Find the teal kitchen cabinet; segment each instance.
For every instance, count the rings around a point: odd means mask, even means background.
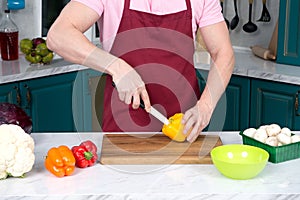
[[[300,85],[293,85],[289,84],[270,81],[261,80],[253,79],[251,85],[251,98],[250,125],[253,127],[258,127],[261,125],[267,124],[276,123],[283,127],[286,126],[293,130],[300,130],[300,124],[299,99]]]
[[[33,132],[69,132],[76,131],[74,124],[72,111],[73,91],[73,86],[77,73],[73,72],[59,75],[50,76],[43,78],[36,79],[20,82],[21,96],[26,98],[23,104],[24,109],[28,112],[32,119],[33,123]]]
[[[80,108],[78,113],[74,113],[75,123],[77,130],[81,132],[102,131],[101,124],[102,113],[103,107],[103,95],[104,83],[105,79],[101,72],[91,69],[87,69],[78,72],[78,76],[75,84],[82,87],[81,90],[76,90],[75,92],[77,97],[78,104]]]
[[[242,130],[249,127],[250,95],[250,78],[234,75],[233,75],[227,87],[225,92],[220,99],[214,112],[209,125],[205,130],[208,131],[235,131]],[[202,92],[206,83],[208,72],[204,70],[197,70],[198,82]]]
[[[277,59],[278,63],[294,65],[300,65],[300,8],[300,1],[296,0],[280,0],[279,16],[278,27],[278,36]]]
[[[226,96],[227,106],[226,113],[226,117],[224,126],[223,131],[240,130],[241,130],[245,129],[249,127],[250,105],[250,82],[249,78],[244,77],[235,75],[233,75],[227,87],[225,92]]]
[[[272,81],[258,79],[236,75],[232,75],[231,79],[227,87],[225,92],[220,99],[214,112],[209,125],[204,131],[239,131],[251,127],[257,127],[264,124],[276,123],[282,126],[286,126],[294,130],[300,130],[300,112],[298,102],[300,95],[300,86]],[[102,73],[89,69],[80,71],[76,81],[83,88],[76,90],[78,94],[74,95],[79,97],[78,104],[83,106],[75,117],[81,126],[76,126],[79,131],[101,131],[101,117],[103,106],[103,90],[105,77]],[[208,71],[196,69],[199,86],[203,91],[206,83]]]
[[[16,100],[16,95],[18,88],[18,84],[13,83],[10,83],[6,84],[0,85],[0,102],[3,102],[16,103],[17,99]]]
[[[14,103],[23,108],[32,119],[33,125],[33,132],[69,132],[76,131],[73,120],[72,109],[73,85],[76,78],[77,72],[63,74],[50,76],[28,80],[0,86],[1,90],[1,102],[7,102]],[[7,89],[4,93],[2,89]]]

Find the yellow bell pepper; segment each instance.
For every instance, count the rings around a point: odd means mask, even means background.
[[[163,133],[171,139],[178,142],[184,142],[186,138],[186,135],[183,134],[183,130],[184,126],[181,122],[183,115],[183,113],[177,113],[168,119],[170,123],[168,125],[164,124],[162,130]]]

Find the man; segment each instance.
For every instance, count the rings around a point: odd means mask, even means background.
[[[170,1],[158,0],[72,0],[65,7],[50,29],[47,38],[48,47],[69,61],[83,65],[108,74],[105,87],[103,120],[102,129],[106,131],[160,131],[162,124],[148,115],[151,104],[169,117],[178,112],[185,113],[182,122],[185,126],[184,133],[188,134],[187,140],[192,143],[208,124],[218,100],[224,91],[230,79],[234,65],[234,55],[226,25],[222,14],[220,5],[218,0],[174,0]],[[200,97],[193,61],[195,34],[198,28],[212,59],[212,64],[206,86]],[[103,49],[97,48],[82,34],[96,22],[98,23]],[[146,112],[138,107],[142,99],[144,103]]]

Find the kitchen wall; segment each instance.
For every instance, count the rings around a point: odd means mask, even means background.
[[[17,25],[19,29],[19,37],[22,38],[28,37],[31,38],[35,37],[40,36],[41,32],[41,8],[41,1],[43,0],[25,0],[25,9],[16,10],[12,10],[11,12],[11,16],[14,21]],[[6,0],[1,0],[0,7],[0,12],[1,10],[0,17],[0,21],[5,9],[7,9],[6,2]]]
[[[266,4],[271,16],[271,21],[267,23],[261,22],[256,22],[257,19],[259,19],[262,11],[262,0],[254,0],[252,18],[254,23],[258,26],[258,30],[253,33],[247,33],[242,30],[242,26],[248,21],[248,1],[244,0],[237,0],[238,4],[238,13],[240,17],[239,23],[235,30],[229,30],[231,39],[234,46],[244,47],[248,47],[252,45],[261,45],[259,46],[267,47],[273,32],[275,24],[278,18],[279,10],[279,0],[267,0],[267,4]],[[26,0],[26,5],[25,9],[20,10],[12,11],[12,17],[18,26],[20,30],[20,38],[30,37],[30,38],[39,36],[41,31],[41,24],[40,26],[41,18],[40,8],[41,0]],[[224,15],[230,22],[235,15],[234,10],[233,0],[224,0]],[[0,10],[2,11],[6,9],[6,1],[2,0],[0,6]],[[2,12],[0,17],[4,16]]]
[[[233,45],[236,46],[248,47],[254,45],[259,45],[264,47],[268,47],[275,25],[278,19],[279,13],[279,0],[266,0],[266,6],[271,16],[271,22],[257,22],[261,15],[262,11],[262,0],[254,0],[252,10],[252,22],[256,24],[258,28],[257,32],[251,33],[247,33],[243,31],[243,25],[248,22],[249,10],[249,4],[247,0],[237,0],[238,8],[238,14],[240,19],[238,26],[234,30],[230,30],[230,35]],[[230,23],[235,14],[234,11],[234,5],[233,0],[224,0],[224,15]]]

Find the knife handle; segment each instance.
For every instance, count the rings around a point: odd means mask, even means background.
[[[145,107],[144,103],[142,99],[140,99],[140,103],[139,107],[143,109],[145,109]],[[116,86],[114,82],[112,82],[112,85],[115,89],[116,87]],[[133,96],[131,101],[132,103],[133,101]]]
[[[144,103],[142,99],[140,99],[140,108],[145,109],[145,107]],[[133,102],[133,99],[132,100]]]

